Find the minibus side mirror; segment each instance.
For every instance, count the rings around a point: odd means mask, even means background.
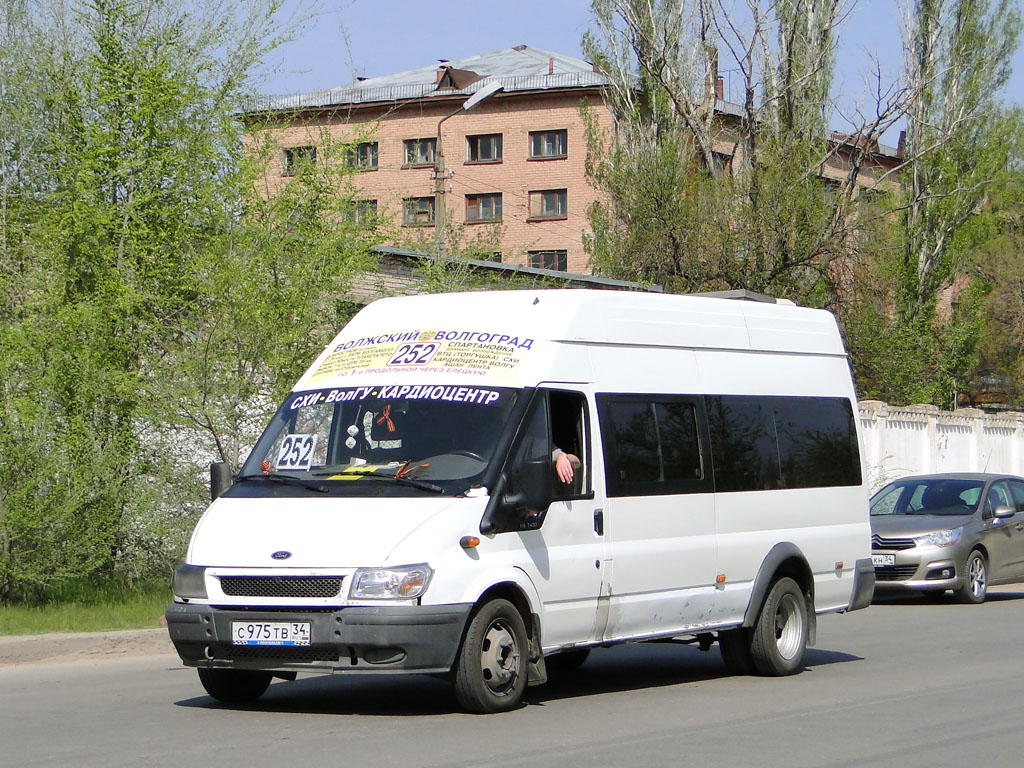
[[[210,464],[210,491],[211,501],[215,500],[223,494],[232,484],[232,478],[230,466],[227,462],[214,462]]]
[[[512,480],[513,492],[504,494],[503,503],[506,508],[523,508],[534,513],[546,511],[552,501],[551,480],[552,467],[547,458],[527,461],[514,469]]]

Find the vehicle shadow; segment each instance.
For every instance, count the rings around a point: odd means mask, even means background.
[[[250,704],[226,704],[204,695],[175,702],[176,706],[216,710],[220,709],[271,713],[370,716],[429,716],[459,714],[460,710],[448,682],[438,677],[415,675],[387,676],[310,676],[291,682],[275,681],[259,700]],[[705,653],[695,646],[667,643],[646,643],[594,650],[579,669],[550,674],[547,684],[527,689],[525,705],[541,705],[550,701],[696,683],[731,677],[716,647]],[[827,665],[862,660],[859,656],[810,647],[805,654],[805,672]],[[197,678],[195,685],[202,690]]]
[[[940,595],[928,594],[922,592],[906,591],[880,594],[876,592],[872,600],[872,605],[921,605],[934,604],[941,605],[958,603],[952,592],[946,592]],[[994,587],[990,589],[985,598],[985,602],[1004,602],[1024,599],[1024,591],[1017,585],[1010,587]]]

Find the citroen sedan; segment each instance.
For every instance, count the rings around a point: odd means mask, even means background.
[[[990,585],[1024,581],[1024,477],[983,473],[950,473],[902,478],[886,485],[871,498],[872,555],[876,579],[876,594],[904,590],[915,590],[936,598],[951,589],[961,602],[982,603]]]

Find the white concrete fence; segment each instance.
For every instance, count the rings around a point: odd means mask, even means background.
[[[962,409],[950,412],[928,405],[896,407],[877,401],[861,401],[859,405],[866,466],[866,476],[872,492],[891,480],[910,474],[963,471],[1001,472],[1024,475],[1024,412],[988,414],[978,409]]]

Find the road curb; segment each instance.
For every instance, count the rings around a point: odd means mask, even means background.
[[[38,662],[112,656],[142,656],[156,654],[174,654],[174,649],[165,628],[74,633],[51,633],[35,635],[0,636],[0,667]]]

